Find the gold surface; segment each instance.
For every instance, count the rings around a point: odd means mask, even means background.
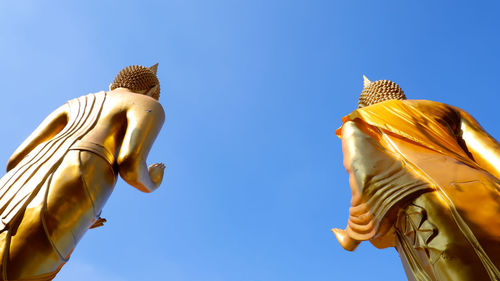
[[[165,166],[161,164],[154,164],[147,168],[146,161],[149,151],[164,121],[164,111],[159,102],[151,96],[157,92],[157,86],[148,91],[134,92],[125,88],[118,88],[111,91],[87,95],[70,101],[50,114],[32,134],[21,144],[8,161],[7,168],[8,172],[0,181],[0,257],[2,266],[0,280],[51,280],[68,259],[77,243],[89,228],[102,225],[105,220],[100,217],[101,210],[113,190],[118,174],[129,184],[144,192],[151,192],[158,188],[162,180]]]
[[[352,197],[347,228],[333,230],[341,245],[348,250],[354,250],[361,241],[369,241],[379,248],[396,247],[400,255],[409,280],[500,280],[499,266],[500,258],[500,144],[484,131],[470,115],[460,109],[436,102],[421,100],[390,100],[355,110],[343,119],[343,125],[336,133],[341,137],[344,157],[344,165],[349,174]]]

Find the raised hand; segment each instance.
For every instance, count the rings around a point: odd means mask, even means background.
[[[148,169],[149,175],[153,183],[154,183],[156,187],[159,187],[162,181],[164,173],[165,165],[162,163],[157,163],[150,165]]]

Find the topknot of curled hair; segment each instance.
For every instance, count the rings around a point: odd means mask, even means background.
[[[110,87],[111,90],[122,87],[130,90],[136,92],[145,91],[149,90],[155,86],[157,86],[156,90],[152,95],[152,97],[158,99],[160,95],[159,81],[156,75],[150,68],[142,66],[137,65],[133,65],[125,68],[121,70],[115,78],[113,82]]]
[[[394,82],[387,80],[377,80],[379,81],[371,82],[365,86],[360,96],[358,103],[359,108],[369,106],[384,101],[396,99],[405,101],[406,97],[402,89]]]

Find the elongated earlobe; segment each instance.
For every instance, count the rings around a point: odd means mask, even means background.
[[[152,97],[158,100],[159,98],[158,91],[159,85],[156,85],[153,87],[144,94],[151,97]]]

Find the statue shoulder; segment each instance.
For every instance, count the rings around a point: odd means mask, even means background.
[[[135,94],[133,94],[137,96],[134,101],[132,107],[140,111],[144,111],[150,113],[161,116],[163,118],[164,118],[165,112],[163,107],[159,101],[151,97],[145,95]]]
[[[79,97],[69,100],[69,101],[76,100],[86,99],[90,97],[101,97],[101,98],[106,96],[107,94],[107,92],[105,91],[98,91],[100,92],[93,93],[89,93],[85,95],[83,95]]]
[[[426,100],[405,100],[401,102],[403,102],[406,104],[423,111],[426,112],[437,115],[448,114],[456,114],[457,112],[456,107],[443,103],[434,101]]]
[[[136,115],[143,115],[145,116],[154,115],[155,119],[159,119],[163,120],[165,116],[165,112],[162,105],[155,99],[151,97],[144,95],[133,93],[117,93],[107,92],[107,103],[113,107],[124,109],[128,112],[133,112],[138,114]]]
[[[448,126],[455,132],[459,131],[461,119],[460,109],[450,105],[444,103],[426,100],[406,100],[407,104],[420,111],[424,115]]]
[[[407,103],[406,104],[418,107],[436,107],[449,108],[449,109],[453,108],[453,107],[447,104],[439,102],[428,100],[415,100],[410,99],[406,100],[400,101],[405,103]]]

